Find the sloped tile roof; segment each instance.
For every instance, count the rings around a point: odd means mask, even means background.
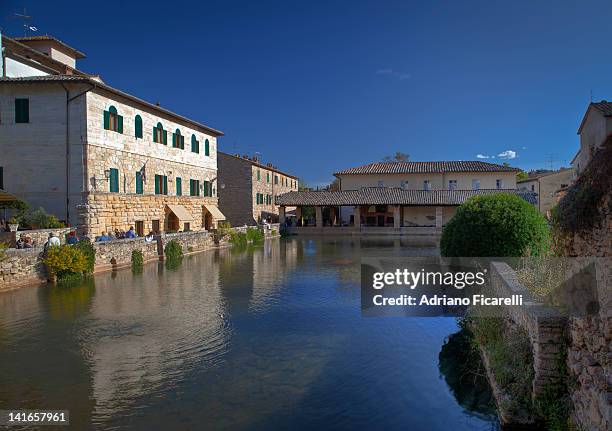
[[[214,137],[225,135],[221,131],[217,130],[161,107],[143,100],[139,98],[110,86],[93,77],[72,75],[45,75],[43,76],[13,77],[0,77],[0,83],[29,83],[52,82],[74,82],[87,83],[97,87],[128,99],[132,101],[146,106],[150,108],[205,130]]]
[[[599,102],[592,103],[592,106],[599,110],[605,116],[612,116],[612,102],[609,102],[605,100],[603,100]]]
[[[507,166],[479,161],[441,161],[419,162],[408,161],[406,162],[377,162],[336,172],[334,175],[373,174],[404,174],[427,173],[458,172],[518,172],[519,169]]]
[[[328,205],[332,206],[371,205],[383,205],[387,204],[398,205],[460,205],[472,196],[500,193],[510,193],[515,194],[532,204],[536,204],[536,194],[532,192],[512,189],[450,190],[409,190],[398,188],[369,187],[358,190],[334,191],[305,191],[300,192],[294,191],[276,197],[276,204],[283,206],[307,206]]]

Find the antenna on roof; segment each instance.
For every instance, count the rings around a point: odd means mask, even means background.
[[[28,36],[28,31],[36,32],[37,28],[29,24],[29,22],[34,18],[26,13],[28,12],[24,6],[23,13],[14,13],[15,18],[20,19],[23,21],[24,34],[24,38]]]

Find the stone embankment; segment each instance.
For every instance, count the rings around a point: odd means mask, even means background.
[[[132,251],[137,250],[141,251],[145,262],[163,259],[165,244],[172,240],[178,241],[182,246],[184,254],[190,254],[228,245],[227,240],[216,238],[214,234],[206,231],[165,234],[161,234],[152,242],[147,242],[142,238],[114,240],[94,243],[94,248],[96,252],[96,261],[94,272],[99,272],[117,269],[131,265]],[[3,250],[0,255],[0,292],[14,289],[28,285],[43,283],[47,281],[47,274],[42,259],[42,246],[37,248],[20,250],[14,249]],[[269,225],[268,229],[263,227],[266,239],[279,236],[279,225]],[[45,241],[50,229],[41,233],[37,231],[26,231],[29,236],[45,236]],[[239,227],[233,229],[242,233],[247,228]]]

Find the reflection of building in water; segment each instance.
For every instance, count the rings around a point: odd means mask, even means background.
[[[250,303],[250,309],[260,311],[268,305],[274,294],[281,290],[285,282],[287,275],[296,267],[297,261],[297,242],[293,241],[287,241],[271,240],[264,243],[263,250],[252,253],[253,265],[253,288],[252,297]]]
[[[179,271],[167,271],[160,265],[146,265],[142,277],[135,277],[128,271],[119,271],[113,279],[105,275],[96,277],[96,294],[91,309],[91,321],[84,324],[80,335],[91,366],[93,398],[96,402],[94,418],[109,419],[141,397],[150,397],[163,388],[179,384],[194,368],[200,370],[216,363],[224,352],[228,336],[224,318],[225,312],[219,286],[219,268],[215,253],[202,253],[194,258],[185,257]]]

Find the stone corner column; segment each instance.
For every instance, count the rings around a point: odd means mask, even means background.
[[[360,231],[361,224],[360,217],[360,206],[358,205],[357,204],[354,208],[353,212],[354,216],[354,230],[359,231]]]
[[[436,206],[436,221],[435,219],[436,225],[436,231],[441,233],[443,225],[443,207],[439,206]]]
[[[322,228],[323,226],[323,221],[322,208],[321,206],[317,206],[315,207],[316,217],[316,228]]]
[[[396,204],[393,208],[394,224],[394,229],[399,229],[401,226],[401,206]]]
[[[285,211],[285,207],[283,206],[279,206],[279,222],[282,226],[284,224],[286,220]]]

